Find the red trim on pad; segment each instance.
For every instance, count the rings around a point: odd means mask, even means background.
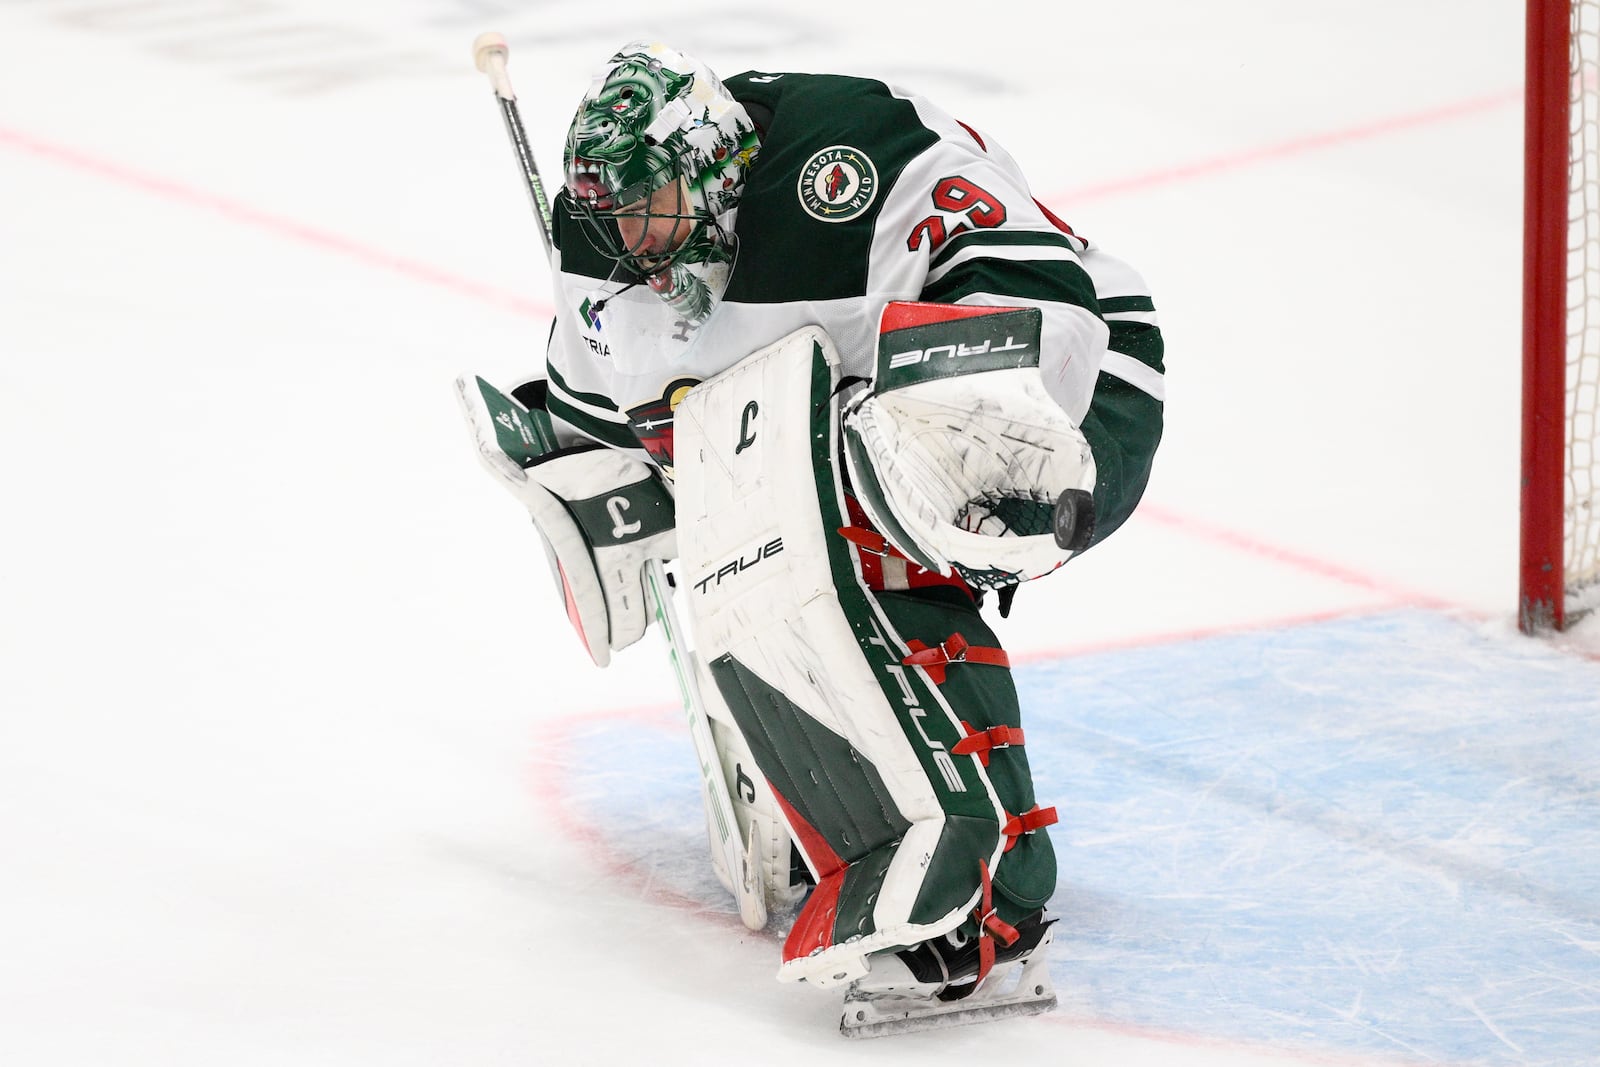
[[[782,958],[784,962],[806,957],[815,951],[832,946],[834,921],[837,914],[837,904],[848,867],[814,827],[798,813],[779,791],[773,788],[772,792],[803,852],[816,867],[819,880],[799,914],[784,945]]]

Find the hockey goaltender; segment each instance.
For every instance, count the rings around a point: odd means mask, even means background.
[[[657,621],[678,661],[705,770],[713,865],[754,928],[775,908],[798,909],[777,977],[845,990],[842,1031],[861,1037],[1046,1010],[1055,1003],[1046,961],[1057,862],[1046,829],[1056,812],[1036,802],[1009,660],[979,610],[991,596],[1004,615],[1020,583],[1045,576],[1115,531],[1141,498],[1162,431],[1164,343],[1142,277],[1037,204],[1013,159],[994,140],[917,95],[877,81],[824,74],[747,72],[722,81],[701,63],[662,44],[628,44],[611,57],[591,82],[566,136],[563,185],[548,212],[556,313],[542,372],[504,392],[475,377],[457,387],[485,464],[531,512],[579,635],[600,667]],[[479,54],[507,101],[503,46]]]

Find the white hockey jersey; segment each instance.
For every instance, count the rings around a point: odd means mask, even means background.
[[[847,374],[870,376],[880,315],[888,302],[898,300],[1036,307],[1044,313],[1040,371],[1048,392],[1088,436],[1105,473],[1095,494],[1101,518],[1113,528],[1142,492],[1159,432],[1164,394],[1161,341],[1150,296],[1137,273],[1091,245],[1035,201],[1019,168],[1001,147],[922,98],[872,80],[829,75],[745,73],[724,82],[755,120],[762,140],[738,208],[724,220],[738,240],[726,293],[708,318],[696,325],[682,318],[643,284],[592,249],[559,195],[556,204],[556,318],[547,353],[549,410],[563,439],[590,438],[621,449],[642,449],[671,472],[673,409],[687,390],[801,326],[822,325],[843,355]],[[1104,421],[1090,413],[1100,398],[1116,407]]]

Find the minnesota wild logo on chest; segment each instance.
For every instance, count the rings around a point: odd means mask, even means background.
[[[649,455],[670,476],[673,469],[673,449],[675,410],[688,391],[700,383],[701,379],[685,377],[674,379],[664,388],[660,397],[626,409],[626,415],[634,433]]]

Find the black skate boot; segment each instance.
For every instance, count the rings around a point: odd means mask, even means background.
[[[1047,919],[1041,909],[1020,921],[1015,928],[1017,936],[1009,945],[991,939],[994,953],[992,967],[982,976],[982,938],[952,933],[911,947],[877,953],[869,957],[871,971],[848,987],[840,1030],[848,1036],[865,1037],[964,1024],[1005,1017],[1041,1013],[1055,1008],[1056,999],[1048,971],[1047,949],[1054,919]]]

